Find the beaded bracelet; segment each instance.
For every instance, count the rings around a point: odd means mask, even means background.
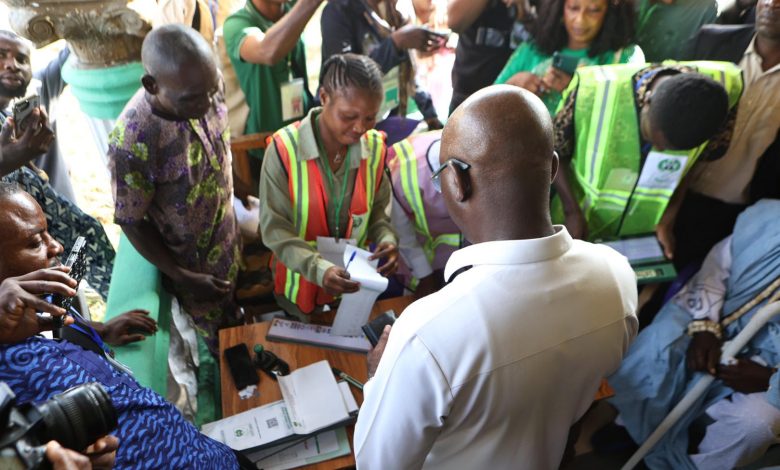
[[[722,339],[722,328],[720,324],[716,322],[709,320],[694,320],[689,323],[687,329],[687,334],[692,337],[695,333],[704,332],[709,332],[715,335],[718,340]]]

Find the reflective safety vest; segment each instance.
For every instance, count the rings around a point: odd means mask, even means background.
[[[433,208],[437,204],[447,212],[440,194],[436,192],[430,180],[431,172],[426,155],[430,147],[441,139],[441,130],[416,135],[395,144],[389,152],[388,163],[395,195],[401,204],[413,214],[415,230],[421,240],[423,250],[429,263],[433,264],[439,248],[444,248],[440,261],[444,263],[451,252],[459,248],[461,243],[461,235],[452,221],[447,217],[446,228],[450,230],[446,233],[442,233],[431,227],[429,215],[425,207]],[[402,194],[403,200],[399,199]]]
[[[276,132],[272,137],[273,142],[288,176],[288,188],[293,209],[293,223],[297,230],[298,236],[315,248],[317,236],[332,237],[328,227],[327,207],[329,203],[327,185],[326,181],[318,166],[318,159],[298,160],[299,121]],[[361,247],[367,247],[367,233],[372,206],[383,174],[386,150],[384,134],[378,131],[370,130],[361,138],[367,140],[369,151],[369,158],[361,160],[357,173],[349,207],[348,226],[343,238],[355,238]],[[304,313],[311,313],[316,306],[325,304],[333,300],[323,289],[300,274],[289,269],[275,257],[271,261],[274,271],[275,293],[284,296],[293,303]]]
[[[640,63],[579,68],[566,94],[576,90],[574,117],[575,145],[572,167],[573,179],[572,189],[588,224],[588,239],[593,240],[614,238],[631,235],[652,233],[664,212],[677,185],[705,148],[708,142],[687,151],[663,152],[664,157],[652,160],[653,168],[641,168],[640,130],[635,98],[633,76],[646,65]],[[690,67],[722,84],[728,93],[730,110],[736,105],[742,92],[743,83],[740,69],[732,63],[707,61],[677,62],[668,61],[663,65],[682,65]],[[649,169],[656,183],[644,184],[644,178],[640,182],[640,173]],[[553,202],[554,219],[559,223],[563,218],[560,211],[560,199]]]

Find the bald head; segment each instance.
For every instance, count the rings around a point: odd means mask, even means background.
[[[442,191],[453,219],[466,234],[480,231],[480,226],[497,233],[538,231],[543,226],[549,226],[549,187],[557,169],[557,158],[554,153],[552,123],[547,109],[537,96],[519,87],[498,85],[481,90],[462,103],[451,116],[443,132],[440,159],[443,163],[454,157],[472,166],[466,171],[454,166],[442,173]],[[506,239],[505,235],[483,233],[478,237],[485,239]],[[469,239],[475,241],[473,234]]]
[[[219,89],[219,77],[212,50],[204,38],[194,29],[179,24],[170,24],[153,29],[145,38],[142,48],[142,59],[146,74],[142,79],[143,86],[152,97],[152,105],[155,109],[178,119],[198,119],[204,116],[213,104],[211,98]]]
[[[174,72],[185,66],[200,64],[206,67],[216,67],[212,50],[206,40],[195,30],[189,27],[178,24],[170,24],[153,29],[145,38],[142,47],[142,61],[147,73],[153,76]]]

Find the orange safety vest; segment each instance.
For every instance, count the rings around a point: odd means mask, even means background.
[[[331,237],[328,226],[327,216],[328,196],[326,184],[317,163],[318,159],[298,160],[299,121],[281,129],[273,135],[273,142],[288,176],[288,189],[293,209],[293,223],[299,236],[312,246],[316,246],[317,236]],[[370,130],[361,138],[367,140],[369,151],[369,158],[361,160],[354,186],[349,211],[348,224],[344,238],[355,238],[359,246],[367,247],[367,233],[372,206],[383,174],[386,152],[385,136],[382,132]],[[301,274],[289,269],[274,256],[270,262],[274,273],[275,294],[284,296],[306,314],[311,313],[316,306],[331,302],[334,298],[327,294],[323,288],[305,278]]]

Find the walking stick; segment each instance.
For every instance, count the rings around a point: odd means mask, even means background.
[[[620,470],[631,470],[636,466],[664,435],[682,416],[689,408],[706,390],[715,378],[714,376],[707,374],[700,378],[694,386],[670,412]],[[763,306],[751,319],[743,330],[739,332],[735,338],[723,345],[721,363],[728,363],[752,338],[770,319],[780,313],[780,300]]]

